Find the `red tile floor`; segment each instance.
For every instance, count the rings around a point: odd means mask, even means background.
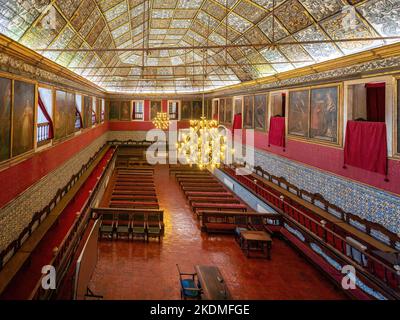
[[[90,284],[90,289],[97,294],[103,295],[105,299],[136,299],[151,300],[180,298],[178,274],[176,264],[178,263],[182,271],[192,272],[194,265],[198,264],[218,266],[234,299],[346,299],[345,295],[337,289],[288,245],[282,241],[274,239],[272,251],[272,260],[247,259],[231,235],[208,235],[201,232],[196,219],[190,210],[173,176],[169,176],[168,166],[156,166],[155,180],[160,207],[164,210],[165,222],[165,236],[160,244],[156,241],[148,243],[122,240],[114,241],[104,240],[99,243],[99,260]]]

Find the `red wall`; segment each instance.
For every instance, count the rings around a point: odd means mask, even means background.
[[[0,199],[0,208],[2,207],[37,181],[61,165],[67,160],[75,155],[75,154],[89,145],[96,139],[105,133],[108,128],[108,124],[103,124],[96,127],[55,146],[34,154],[25,160],[6,169],[0,172],[0,182],[1,186]]]
[[[346,170],[343,167],[343,149],[309,143],[293,140],[287,140],[287,145],[285,149],[273,146],[268,147],[268,134],[263,132],[255,131],[255,139],[254,143],[256,148],[311,166],[354,180],[382,189],[398,194],[400,194],[400,161],[396,160],[388,160],[389,169],[388,182],[385,181],[385,176],[380,174],[354,167],[347,166]]]

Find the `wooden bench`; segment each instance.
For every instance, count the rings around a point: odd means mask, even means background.
[[[243,212],[247,211],[247,206],[244,204],[229,204],[213,203],[209,203],[193,202],[192,205],[191,205],[195,213],[198,210],[211,210],[222,211],[222,210],[226,211]]]
[[[207,187],[201,186],[183,186],[182,189],[184,191],[195,191],[220,192],[226,192],[226,188],[221,185],[218,185],[214,186],[205,186]]]
[[[228,192],[210,192],[186,191],[184,192],[186,197],[192,196],[195,197],[223,197],[221,198],[230,197],[234,197],[234,195],[232,193]]]
[[[113,192],[128,191],[133,191],[131,192],[140,191],[151,191],[155,192],[155,187],[153,186],[116,186],[118,187],[114,187]]]
[[[133,209],[138,208],[159,209],[159,205],[158,202],[138,202],[118,201],[110,201],[110,208],[129,208]]]
[[[125,201],[134,200],[132,201],[141,200],[147,200],[145,201],[152,200],[157,200],[157,196],[155,195],[138,195],[134,194],[136,195],[112,195],[111,197],[111,201],[120,200],[127,200]]]
[[[112,196],[125,195],[136,195],[141,196],[139,195],[146,196],[156,196],[156,192],[155,191],[137,190],[132,191],[128,190],[120,191],[115,191],[115,189],[112,193]]]
[[[208,203],[222,204],[231,203],[240,203],[242,202],[238,199],[234,197],[229,198],[211,197],[188,197],[187,199],[190,205],[193,203],[203,203],[201,202]]]

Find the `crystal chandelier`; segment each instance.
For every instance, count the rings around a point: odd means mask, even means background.
[[[154,118],[152,122],[154,126],[158,129],[163,130],[167,130],[169,127],[169,117],[167,113],[163,112],[158,112],[156,117]]]
[[[190,165],[196,165],[201,169],[208,167],[212,169],[219,167],[222,161],[225,160],[226,144],[227,139],[225,135],[221,134],[218,128],[218,122],[214,120],[207,120],[204,116],[199,120],[191,120],[190,125],[189,134],[182,134],[182,140],[177,143],[178,154],[184,157],[185,162]]]

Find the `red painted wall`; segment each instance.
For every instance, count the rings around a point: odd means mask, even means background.
[[[268,152],[311,166],[315,167],[322,170],[370,185],[382,189],[398,194],[400,194],[400,160],[388,160],[389,169],[388,182],[385,181],[385,176],[359,168],[347,166],[346,170],[343,167],[343,160],[344,154],[343,149],[333,147],[325,146],[293,140],[287,140],[285,151],[281,147],[268,146],[268,133],[255,131],[255,139],[254,143],[256,148]],[[245,130],[243,130],[243,136],[245,136]]]
[[[89,145],[96,139],[105,133],[109,125],[105,123],[83,133],[55,146],[34,154],[30,157],[23,161],[10,167],[0,171],[0,183],[2,187],[0,194],[0,208],[6,204],[40,179],[61,165],[67,160],[75,155],[75,154]]]

